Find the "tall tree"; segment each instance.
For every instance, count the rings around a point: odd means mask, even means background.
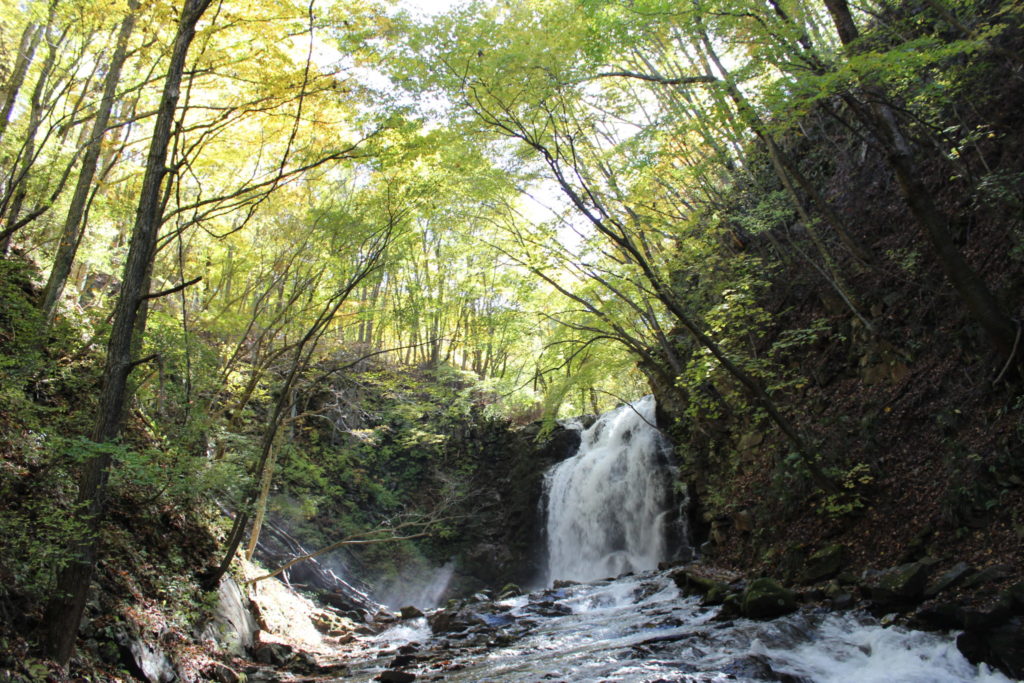
[[[96,417],[91,439],[99,445],[115,440],[120,431],[128,388],[129,375],[135,366],[132,356],[138,310],[148,293],[145,288],[153,262],[158,234],[161,223],[162,197],[168,148],[189,47],[195,35],[197,24],[212,0],[185,0],[180,12],[152,137],[127,260],[112,323]],[[101,448],[98,453],[85,462],[79,480],[79,514],[83,516],[88,533],[73,545],[71,562],[60,572],[54,597],[46,609],[44,648],[55,660],[65,665],[71,657],[98,553],[98,533],[104,510],[106,490],[112,458],[110,450]]]

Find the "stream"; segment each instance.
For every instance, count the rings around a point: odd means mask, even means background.
[[[685,525],[668,485],[672,478],[669,446],[656,428],[654,398],[648,397],[603,415],[582,433],[579,452],[548,470],[545,487],[548,570],[541,590],[497,601],[484,593],[421,617],[398,622],[369,641],[345,680],[546,681],[631,681],[640,682],[773,681],[827,683],[1009,681],[1003,674],[970,664],[957,650],[954,634],[935,634],[884,625],[864,613],[834,611],[808,605],[791,614],[767,621],[723,617],[720,607],[702,605],[699,597],[682,595],[671,570],[655,571],[661,561],[690,558]]]
[[[459,611],[458,630],[433,635],[424,618],[402,623],[377,636],[372,657],[363,661],[348,680],[372,680],[396,661],[419,680],[472,681],[620,681],[643,682],[772,681],[838,683],[1009,681],[1003,674],[970,664],[958,651],[953,636],[883,626],[867,615],[851,612],[840,613],[808,607],[793,614],[765,622],[742,619],[718,620],[719,607],[702,607],[698,597],[683,597],[667,572],[661,572],[546,590],[501,601],[471,603]]]

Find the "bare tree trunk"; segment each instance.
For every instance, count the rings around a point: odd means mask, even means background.
[[[116,304],[92,440],[101,445],[115,439],[120,431],[128,389],[128,378],[133,366],[131,355],[138,308],[147,292],[143,289],[155,250],[160,223],[161,189],[166,171],[167,150],[187,54],[198,22],[212,0],[185,0],[181,12],[150,147],[120,294]],[[111,460],[110,450],[102,449],[85,463],[80,478],[78,499],[87,533],[73,543],[70,562],[59,574],[55,594],[46,608],[43,647],[47,654],[62,664],[66,664],[72,655],[98,552],[98,532],[103,513]]]
[[[52,323],[56,312],[57,305],[65,286],[85,230],[83,218],[102,148],[102,143],[109,121],[127,51],[128,41],[133,30],[139,4],[137,0],[130,0],[128,12],[121,24],[114,53],[111,59],[105,79],[103,92],[70,206],[66,218],[53,265],[44,292],[42,308],[48,324]]]

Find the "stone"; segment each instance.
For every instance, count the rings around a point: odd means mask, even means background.
[[[701,602],[702,605],[709,606],[720,605],[724,603],[729,594],[730,588],[728,584],[718,582],[713,585],[704,596]]]
[[[524,592],[520,586],[514,583],[507,583],[499,592],[498,598],[502,600],[520,596],[524,594]]]
[[[752,581],[742,595],[740,607],[743,616],[753,619],[765,619],[772,618],[793,612],[797,607],[795,594],[784,587],[775,580],[768,578],[760,578]]]
[[[1001,580],[1011,575],[1013,570],[1010,566],[1003,564],[994,564],[979,571],[964,581],[962,585],[966,589],[970,589]]]
[[[873,582],[866,587],[869,597],[876,607],[885,610],[901,610],[909,606],[922,597],[926,583],[931,572],[932,563],[923,560],[894,567],[884,571],[874,578]]]
[[[983,662],[996,667],[1013,679],[1024,679],[1024,620],[1017,616],[1008,622],[994,629],[983,631],[966,631],[957,638],[957,645],[962,654],[971,662],[977,664]]]
[[[375,679],[387,683],[410,683],[416,679],[416,675],[406,672],[390,670],[385,670]]]
[[[931,598],[936,596],[944,591],[954,587],[964,580],[973,570],[966,562],[959,562],[955,565],[941,574],[928,584],[923,594],[925,598]]]
[[[114,638],[133,674],[149,683],[170,683],[178,679],[178,675],[171,660],[156,644],[145,641],[123,625],[115,633]]]
[[[256,643],[252,649],[252,658],[257,662],[264,664],[278,666],[287,664],[293,657],[295,653],[292,647],[285,643],[274,640],[273,636],[261,631],[257,635]]]
[[[694,594],[705,595],[720,583],[712,578],[701,575],[692,567],[687,567],[673,573],[672,579],[681,590],[689,594]]]
[[[753,532],[754,528],[754,522],[752,513],[748,510],[740,510],[732,515],[733,528],[740,533],[749,534]]]
[[[424,613],[418,608],[414,606],[405,606],[400,608],[401,618],[405,620],[425,617]]]
[[[218,683],[238,683],[241,679],[238,673],[223,663],[217,662],[211,662],[204,666],[200,673],[203,679],[217,682]]]
[[[846,561],[846,547],[837,543],[825,547],[809,556],[805,562],[804,568],[800,573],[799,579],[801,583],[810,584],[829,579],[839,574]]]
[[[563,580],[559,579],[554,581],[552,585],[553,589],[562,589],[578,585],[577,582],[569,580]]]
[[[915,612],[912,618],[912,623],[915,627],[927,630],[949,630],[962,628],[964,621],[964,608],[959,602],[937,602],[932,604],[924,605]]]
[[[202,630],[201,637],[214,640],[222,650],[236,656],[245,656],[247,652],[255,643],[255,635],[259,628],[255,618],[250,610],[250,604],[235,581],[229,576],[225,576],[217,586],[217,602],[210,621]]]

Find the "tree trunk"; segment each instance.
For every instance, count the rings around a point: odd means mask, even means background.
[[[111,442],[119,435],[128,389],[128,377],[132,368],[131,349],[138,308],[147,292],[142,289],[152,260],[161,220],[160,211],[161,189],[166,171],[167,150],[188,50],[195,33],[195,26],[212,0],[185,0],[180,15],[148,157],[120,293],[115,308],[92,440],[99,444]],[[55,594],[46,608],[43,648],[48,655],[64,665],[72,655],[98,551],[98,534],[104,506],[111,459],[110,451],[103,449],[84,464],[80,478],[78,500],[88,533],[73,543],[70,562],[59,574]]]
[[[1005,312],[985,282],[969,264],[955,243],[949,229],[950,219],[936,205],[931,193],[922,181],[913,150],[883,92],[873,82],[862,82],[862,86],[871,101],[870,116],[882,145],[888,162],[894,172],[901,192],[914,218],[926,235],[949,281],[965,303],[970,313],[986,332],[999,353],[1008,359],[1008,366],[1020,367],[1023,350],[1017,346],[1017,325]],[[826,0],[826,4],[843,45],[849,47],[860,36],[846,0]]]
[[[138,0],[130,0],[128,12],[121,24],[114,53],[111,59],[105,79],[103,92],[75,189],[63,228],[54,262],[44,292],[42,308],[48,324],[53,322],[59,300],[64,289],[85,229],[83,218],[102,148],[102,143],[109,121],[114,102],[122,68],[126,58],[128,41],[133,30],[138,6]]]
[[[5,87],[5,97],[0,112],[0,141],[6,131],[13,108],[38,45],[43,34],[43,30],[37,23],[29,23],[23,31],[14,67]]]

